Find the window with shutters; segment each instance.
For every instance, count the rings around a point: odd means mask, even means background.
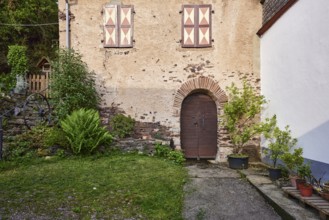
[[[212,9],[211,5],[182,5],[182,37],[181,41],[182,43],[182,47],[210,47],[212,46],[211,23],[211,19]]]
[[[132,5],[105,5],[103,8],[104,32],[104,42],[103,40],[104,47],[116,48],[123,47],[133,47],[133,19],[134,11]]]

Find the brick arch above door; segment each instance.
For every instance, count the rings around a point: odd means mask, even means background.
[[[178,89],[175,95],[173,108],[175,116],[179,117],[183,100],[190,94],[194,92],[194,91],[201,90],[208,91],[208,95],[214,100],[218,108],[222,108],[224,104],[228,101],[227,95],[226,95],[224,90],[222,90],[218,84],[212,79],[208,77],[201,76],[201,77],[196,78],[186,81],[188,82],[183,83],[181,87]]]

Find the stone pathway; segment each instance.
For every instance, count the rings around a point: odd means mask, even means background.
[[[283,190],[275,184],[267,177],[256,169],[240,170],[240,172],[244,174],[250,183],[255,187],[276,206],[277,211],[280,212],[284,219],[310,220],[315,220],[320,219],[318,212],[314,209],[301,206],[298,201],[293,199],[287,198],[284,194]]]
[[[238,172],[222,166],[200,163],[187,166],[191,180],[185,187],[186,195],[183,213],[184,218],[190,220],[228,220],[232,219],[247,220],[255,219],[270,220],[276,220],[281,218],[250,183],[245,178],[241,178]]]

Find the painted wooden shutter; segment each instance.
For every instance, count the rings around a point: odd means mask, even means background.
[[[211,27],[211,5],[183,5],[182,8],[182,47],[211,47],[212,42]]]
[[[193,5],[183,5],[183,12],[182,21],[183,25],[182,36],[182,46],[185,47],[195,47],[196,43],[195,30],[195,6]]]
[[[132,47],[133,45],[133,6],[123,6],[123,5],[119,8],[120,14],[119,34],[120,35],[119,40],[120,38],[120,47]]]
[[[198,9],[198,46],[201,47],[210,47],[212,42],[211,35],[211,5],[200,5]]]
[[[104,47],[118,47],[118,24],[117,20],[118,16],[117,11],[117,5],[105,5],[103,9],[104,29]]]
[[[104,47],[133,47],[133,5],[106,5],[103,10],[104,24]]]

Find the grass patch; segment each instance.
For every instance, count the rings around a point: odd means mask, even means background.
[[[93,218],[114,219],[125,219],[129,218],[140,219],[182,219],[183,196],[183,186],[187,178],[187,172],[184,167],[153,157],[132,154],[134,155],[116,155],[108,157],[91,157],[66,159],[34,160],[17,164],[12,162],[0,162],[0,219],[12,216],[32,219],[38,216],[42,216],[46,219],[89,219]]]

